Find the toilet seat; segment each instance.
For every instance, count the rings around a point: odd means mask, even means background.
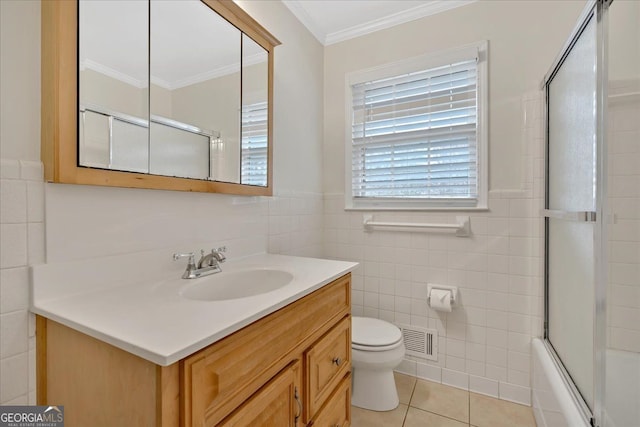
[[[352,348],[357,350],[374,352],[391,350],[403,345],[402,334],[399,328],[388,322],[378,319],[353,316],[352,319]]]

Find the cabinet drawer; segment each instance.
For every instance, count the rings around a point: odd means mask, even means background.
[[[306,393],[307,404],[305,405],[309,412],[307,418],[312,418],[324,403],[340,381],[351,369],[351,317],[345,317],[332,329],[313,345],[305,354],[305,363],[308,379]]]
[[[197,353],[184,359],[183,366],[183,405],[185,425],[194,426],[210,426],[218,423],[259,389],[291,361],[288,355],[302,344],[325,332],[337,316],[344,316],[350,310],[350,275],[347,275],[264,318],[259,320]]]
[[[329,399],[324,407],[320,411],[315,418],[309,425],[316,427],[345,427],[351,425],[351,406],[350,402],[351,390],[351,376],[349,373],[342,381],[334,393]]]

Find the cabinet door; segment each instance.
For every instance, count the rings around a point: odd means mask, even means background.
[[[230,427],[234,426],[241,427],[249,426],[254,427],[296,427],[302,412],[302,405],[300,399],[300,362],[296,361],[285,368],[257,392],[239,408],[219,424],[219,426]]]
[[[350,402],[351,390],[351,376],[349,373],[342,381],[332,396],[328,400],[324,407],[318,413],[315,418],[309,425],[315,427],[345,427],[351,424]]]

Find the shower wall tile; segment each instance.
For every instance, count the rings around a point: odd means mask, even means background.
[[[609,93],[617,96],[609,102],[608,134],[609,148],[608,180],[609,204],[610,210],[608,214],[609,234],[609,259],[608,269],[609,277],[607,301],[608,346],[618,350],[640,352],[640,240],[640,161],[640,124],[637,119],[640,115],[640,98],[637,94],[640,87],[640,81],[610,81]]]

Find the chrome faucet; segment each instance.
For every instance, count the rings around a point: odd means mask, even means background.
[[[226,251],[226,247],[219,247],[221,248],[211,250],[211,253],[205,255],[204,250],[201,250],[201,257],[197,264],[195,262],[195,256],[193,252],[187,253],[177,253],[173,254],[174,261],[188,256],[188,263],[185,271],[182,276],[183,279],[192,279],[216,273],[221,272],[220,263],[225,262],[226,258],[224,254]]]
[[[198,263],[198,268],[200,268],[215,266],[219,266],[219,263],[225,262],[226,258],[224,254],[226,247],[219,247],[221,248],[211,250],[211,253],[205,255],[204,250],[201,250],[201,257]]]

